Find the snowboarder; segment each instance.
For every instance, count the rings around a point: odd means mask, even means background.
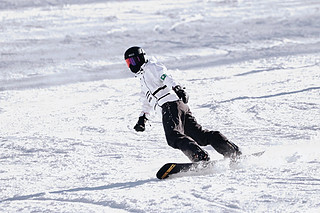
[[[140,47],[133,46],[129,48],[124,55],[125,60],[129,68],[136,76],[140,78],[141,88],[142,111],[134,128],[137,132],[145,130],[145,124],[148,119],[150,111],[160,107],[162,114],[162,121],[168,145],[176,149],[180,149],[192,162],[209,161],[208,153],[199,146],[211,145],[216,151],[226,157],[233,158],[241,154],[237,145],[231,142],[222,134],[218,131],[211,131],[204,129],[197,122],[195,118],[192,114],[187,104],[189,97],[184,88],[175,82],[173,78],[166,74],[167,69],[164,65],[160,63],[153,57],[146,57],[145,51]]]

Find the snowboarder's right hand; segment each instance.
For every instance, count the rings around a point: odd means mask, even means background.
[[[134,129],[138,132],[143,132],[145,129],[145,124],[148,119],[146,117],[144,113],[143,116],[140,116],[138,121],[136,125],[135,124]]]

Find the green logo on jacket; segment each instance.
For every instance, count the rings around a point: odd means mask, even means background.
[[[167,76],[166,74],[163,74],[160,78],[164,81]]]

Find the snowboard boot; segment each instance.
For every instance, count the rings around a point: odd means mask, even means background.
[[[194,145],[190,146],[188,150],[182,150],[185,155],[193,162],[208,161],[210,160],[210,158],[207,152],[199,147],[198,145],[192,144]]]
[[[239,147],[230,141],[222,134],[218,131],[212,131],[207,134],[209,134],[208,139],[210,141],[209,143],[217,152],[221,154],[226,158],[236,158],[240,156],[242,154],[240,150],[239,151]]]
[[[202,150],[196,153],[193,153],[192,158],[192,160],[190,161],[194,162],[205,161],[209,161],[210,159],[209,155],[208,154],[205,150]]]
[[[229,141],[226,141],[227,146],[226,144],[227,149],[226,150],[223,154],[225,158],[229,158],[234,161],[242,155],[242,152],[240,151],[238,146],[233,143]]]

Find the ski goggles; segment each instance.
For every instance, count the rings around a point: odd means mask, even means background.
[[[135,66],[139,64],[141,60],[140,60],[139,56],[135,56],[128,58],[125,60],[128,66],[129,67],[131,66],[129,65]]]

